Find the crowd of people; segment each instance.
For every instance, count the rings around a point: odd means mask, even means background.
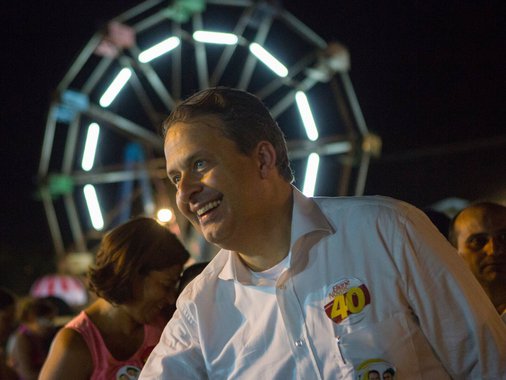
[[[283,134],[260,99],[242,90],[220,87],[202,90],[177,105],[164,123],[164,146],[168,177],[176,188],[176,206],[206,240],[221,249],[211,261],[186,267],[190,256],[178,237],[149,217],[136,217],[105,234],[88,275],[90,289],[97,298],[63,326],[55,327],[52,321],[57,311],[45,300],[32,300],[17,324],[13,315],[17,300],[8,290],[0,293],[0,327],[1,351],[0,378],[11,379],[241,379],[258,378],[281,379],[506,379],[506,206],[490,202],[472,203],[438,229],[432,216],[402,201],[380,196],[307,198],[295,186]]]

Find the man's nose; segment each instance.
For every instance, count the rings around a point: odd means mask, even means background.
[[[500,238],[493,236],[495,237],[490,237],[487,243],[484,248],[485,253],[490,256],[491,255],[499,255],[506,254],[506,249],[504,241],[503,242]]]
[[[495,236],[490,239],[491,241],[491,246],[492,254],[497,255],[506,255],[506,242],[503,236],[499,235],[500,236]]]
[[[202,186],[197,177],[191,174],[187,174],[182,176],[178,184],[177,191],[177,197],[179,201],[185,204],[189,203],[193,194],[201,191]]]

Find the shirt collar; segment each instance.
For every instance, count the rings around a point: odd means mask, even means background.
[[[314,200],[303,195],[297,188],[293,187],[293,203],[291,229],[291,238],[290,247],[292,254],[292,262],[297,255],[297,247],[306,235],[318,231],[328,234],[333,232],[333,229],[325,216]],[[228,253],[228,257],[218,277],[224,280],[237,280],[245,285],[252,284],[251,274],[248,269],[235,252],[227,250],[221,250]]]
[[[332,233],[333,229],[318,205],[316,204],[314,200],[303,195],[295,186],[293,189],[293,200],[294,198],[292,215],[291,238],[291,250],[293,250],[296,243],[304,236],[313,232],[318,231]]]

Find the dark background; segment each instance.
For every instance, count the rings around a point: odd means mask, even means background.
[[[472,1],[306,1],[284,1],[286,8],[327,41],[337,40],[347,46],[351,55],[351,78],[368,127],[383,139],[382,156],[371,163],[365,193],[391,196],[408,201],[422,208],[449,197],[471,200],[482,198],[506,201],[505,69],[504,6],[502,2]],[[53,250],[42,206],[33,196],[46,115],[52,93],[78,53],[95,31],[112,18],[138,2],[132,1],[74,1],[52,0],[47,2],[35,1],[3,2],[0,8],[2,35],[1,84],[1,174],[0,285],[12,285],[5,280],[15,274],[19,280],[15,285],[19,293],[25,290],[28,282],[39,273],[53,269]]]

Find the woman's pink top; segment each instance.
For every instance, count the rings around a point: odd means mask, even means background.
[[[85,312],[83,311],[64,326],[73,329],[80,333],[87,344],[92,357],[94,370],[90,380],[115,379],[137,379],[137,378],[149,355],[159,340],[163,329],[147,325],[144,326],[144,341],[140,348],[128,359],[120,361],[113,357],[106,346],[98,329]]]

